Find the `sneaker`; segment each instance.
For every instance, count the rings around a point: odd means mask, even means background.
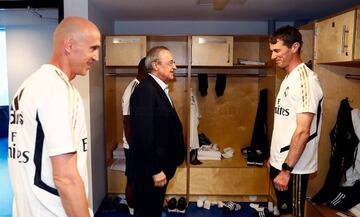
[[[223,149],[222,157],[225,158],[232,158],[234,154],[234,149],[232,147],[228,147]]]
[[[212,144],[212,143],[209,138],[208,139],[204,133],[201,133],[198,135],[199,139],[199,143],[200,147],[202,145],[208,145]]]
[[[202,162],[198,160],[198,149],[192,149],[190,152],[190,163],[193,165],[197,165],[202,164]]]
[[[187,203],[185,198],[184,197],[180,197],[177,204],[177,212],[180,213],[185,213],[187,207]]]
[[[128,207],[129,213],[132,217],[134,214],[134,208]]]
[[[211,204],[212,203],[208,200],[205,200],[204,203],[203,208],[210,210]]]
[[[261,150],[257,149],[256,150],[252,149],[249,149],[247,155],[247,165],[250,166],[263,166],[266,159],[266,157]]]
[[[254,217],[274,217],[274,214],[270,212],[269,211],[266,207],[264,210],[256,212],[251,216]]]
[[[250,152],[251,148],[250,146],[246,147],[241,149],[241,153],[245,155],[249,153],[247,152]]]
[[[250,149],[248,150],[247,151],[247,165],[250,166],[255,166],[257,161],[257,155],[255,150],[251,149]]]
[[[197,202],[197,206],[198,208],[202,208],[204,205],[204,200],[200,199],[198,199]]]
[[[274,206],[274,211],[273,212],[274,216],[280,216],[280,212],[277,206]]]
[[[176,197],[174,197],[169,200],[167,206],[168,204],[168,212],[177,212],[177,202]]]
[[[231,201],[227,202],[223,205],[223,211],[229,213],[237,211],[241,209],[241,205],[233,202]]]
[[[266,158],[262,151],[258,149],[256,150],[256,154],[255,165],[258,166],[263,166],[266,159]]]

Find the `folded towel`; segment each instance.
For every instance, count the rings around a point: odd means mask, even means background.
[[[198,153],[198,158],[201,157],[210,157],[221,158],[221,152],[217,151],[203,151],[199,150]]]
[[[113,159],[125,159],[125,155],[123,145],[119,143],[115,149],[113,151]]]
[[[116,159],[110,167],[111,170],[121,171],[125,172],[126,165],[125,164],[125,159],[117,159],[117,161]]]

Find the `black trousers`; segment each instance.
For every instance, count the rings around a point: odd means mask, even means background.
[[[271,166],[270,169],[270,175],[274,188],[277,199],[279,211],[281,215],[288,214],[292,214],[298,217],[304,217],[304,212],[305,200],[308,182],[309,174],[291,174],[291,176],[288,185],[288,190],[284,191],[279,191],[275,188],[273,180],[274,180],[276,176],[281,172],[275,168]]]
[[[144,178],[133,183],[133,186],[135,194],[135,198],[134,217],[161,217],[167,184],[162,187],[155,187],[151,176],[147,178]]]

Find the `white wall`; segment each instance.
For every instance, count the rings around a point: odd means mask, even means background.
[[[246,34],[253,35],[266,35],[268,32],[268,21],[116,21],[114,24],[114,33],[117,34],[195,34],[211,34],[234,35]]]
[[[90,121],[91,120],[90,115],[90,78],[89,74],[85,76],[77,76],[72,82],[79,92],[82,98],[84,105],[86,119],[88,139],[89,143],[88,147],[88,172],[89,178],[88,201],[91,208],[93,208],[93,189],[92,176],[93,176],[91,167],[92,157],[91,159],[92,147],[92,141]],[[64,0],[64,17],[73,16],[78,16],[88,18],[88,0]],[[89,72],[92,73],[93,69]]]
[[[107,193],[107,181],[104,138],[103,89],[103,76],[102,53],[100,53],[100,61],[92,65],[89,75],[82,77],[78,77],[74,80],[74,84],[78,89],[83,99],[86,113],[86,122],[88,126],[89,147],[89,158],[88,165],[90,170],[89,173],[90,177],[89,202],[94,211],[98,209]],[[108,20],[104,14],[98,11],[96,7],[86,0],[64,0],[64,17],[71,16],[79,16],[87,18],[97,24],[102,34],[112,34],[113,30],[113,23]]]
[[[8,90],[8,84],[7,67],[6,48],[6,32],[0,28],[0,106],[9,105]]]
[[[9,102],[10,102],[19,86],[26,78],[43,64],[49,61],[52,51],[52,34],[56,26],[56,22],[54,24],[22,26],[8,26],[6,31],[7,47],[8,80],[9,96]]]
[[[92,175],[93,205],[94,211],[98,209],[102,201],[107,194],[107,184],[106,155],[104,135],[104,102],[103,70],[102,49],[100,49],[100,60],[96,63],[93,64],[90,75],[90,99],[91,117],[90,122],[91,126],[92,162],[91,166],[92,170]],[[89,20],[93,21],[100,29],[102,35],[111,34],[113,33],[113,22],[107,20],[103,13],[89,3]]]
[[[92,163],[93,205],[95,211],[100,207],[102,201],[107,194],[107,180],[105,140],[104,124],[104,86],[103,63],[102,52],[100,52],[100,60],[96,63],[93,64],[90,76],[90,98],[91,118],[90,122],[91,128],[91,139],[92,147],[91,158],[93,159]],[[106,19],[106,16],[93,5],[89,3],[89,20],[93,21],[100,29],[102,35],[113,34],[113,22]]]

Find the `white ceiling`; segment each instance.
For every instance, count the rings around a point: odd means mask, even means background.
[[[360,4],[360,0],[230,0],[226,8],[222,11],[213,10],[212,5],[201,6],[196,3],[200,0],[88,0],[101,12],[113,20],[125,21],[164,20],[194,20],[247,21],[262,21],[271,20],[282,21],[305,20],[313,20],[317,18],[321,18],[351,7]],[[201,0],[211,3],[212,0]]]
[[[213,9],[211,4],[201,6],[197,4],[199,0],[89,0],[89,3],[112,21],[144,21],[167,20],[175,20],[182,21],[193,20],[197,21],[201,20],[232,21],[263,21],[272,20],[277,21],[312,20],[324,17],[360,4],[360,0],[230,0],[226,8],[222,11],[217,11]],[[57,9],[7,9],[5,10],[0,10],[0,26],[42,24],[57,24]],[[201,0],[199,1],[211,3],[212,0]]]

